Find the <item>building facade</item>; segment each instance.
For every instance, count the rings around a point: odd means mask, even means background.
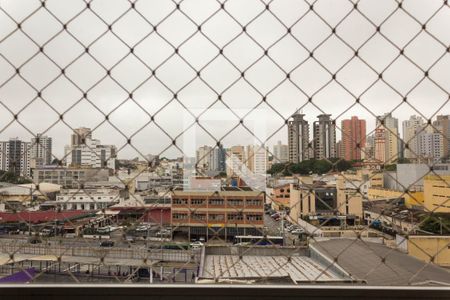
[[[330,119],[331,115],[326,114],[318,115],[318,121],[314,121],[314,159],[324,159],[335,158],[337,153],[336,140],[336,127],[333,120]]]
[[[404,158],[410,159],[414,159],[417,157],[419,150],[418,146],[417,133],[424,125],[424,120],[420,116],[413,115],[409,119],[402,122],[403,137],[404,151]]]
[[[92,139],[92,132],[87,128],[80,128],[73,131],[77,131],[71,137],[71,146],[66,148],[65,158],[66,166],[71,167],[80,167],[103,168],[116,169],[116,147],[112,145],[102,145],[99,139]]]
[[[401,150],[401,145],[399,137],[398,124],[398,119],[392,117],[392,113],[387,113],[382,116],[378,116],[376,121],[375,138],[375,159],[383,163],[392,163],[396,161],[400,156]]]
[[[175,229],[175,233],[185,234],[190,237],[205,237],[206,240],[215,237],[230,239],[237,235],[263,235],[264,220],[264,208],[265,196],[263,192],[247,191],[236,191],[226,191],[214,192],[206,191],[202,192],[194,191],[174,191],[172,197],[172,208],[171,213],[172,225]]]
[[[61,186],[64,188],[79,188],[87,182],[104,182],[108,181],[109,177],[109,169],[83,168],[77,168],[47,167],[45,168],[38,168],[33,171],[33,182],[37,184],[44,182],[56,184]]]
[[[436,213],[450,213],[450,175],[446,175],[438,176],[434,175],[430,175],[425,177],[424,182],[424,206],[427,211],[432,211]]]
[[[289,161],[293,163],[298,163],[302,161],[310,159],[309,146],[309,126],[308,122],[304,118],[304,114],[298,113],[298,112],[293,115],[291,120],[288,123],[288,143],[289,157]]]
[[[30,159],[31,168],[38,168],[48,166],[52,163],[53,158],[52,157],[52,138],[45,135],[38,134],[35,138],[32,138],[31,143],[31,161]]]
[[[433,123],[433,125],[436,129],[439,132],[443,135],[443,139],[444,141],[443,145],[444,151],[444,155],[447,159],[448,158],[450,157],[450,115],[438,115]]]
[[[30,177],[31,173],[30,169],[31,147],[31,143],[22,141],[16,138],[4,142],[0,142],[0,170],[7,171],[13,173],[17,176]]]
[[[366,121],[362,120],[355,116],[350,119],[342,120],[341,126],[342,134],[342,143],[340,157],[346,160],[362,160],[362,153],[361,149],[366,146]]]
[[[276,145],[273,146],[273,163],[287,163],[289,160],[289,146],[287,145],[282,144],[281,141],[278,141]]]

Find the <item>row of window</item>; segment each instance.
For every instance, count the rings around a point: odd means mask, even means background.
[[[262,221],[263,219],[263,215],[261,214],[229,214],[226,216],[228,221],[240,221],[244,220],[244,216],[247,221]],[[208,219],[210,221],[224,221],[225,219],[225,215],[223,214],[209,214]],[[178,220],[187,220],[189,215],[186,213],[174,213],[173,215],[173,219]],[[195,213],[190,216],[194,220],[206,221],[206,214],[199,214]]]
[[[226,203],[230,206],[243,206],[244,204],[244,200],[240,199],[229,199],[226,201],[223,199],[209,199],[207,203],[211,206],[222,206]],[[248,206],[262,206],[264,202],[260,199],[248,199],[246,200],[245,201],[245,205]],[[189,202],[188,199],[182,199],[177,198],[173,199],[173,204],[178,205],[188,205]],[[204,205],[206,204],[206,200],[204,199],[191,199],[190,202],[191,205]]]

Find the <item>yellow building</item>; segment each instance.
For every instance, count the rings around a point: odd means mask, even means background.
[[[450,213],[450,175],[444,176],[429,175],[424,178],[424,204],[425,208],[429,211],[433,211],[439,213]]]
[[[336,182],[337,192],[337,207],[341,215],[353,215],[361,219],[363,215],[363,208],[362,203],[363,197],[361,192],[358,192],[358,188],[362,183],[359,181],[353,181],[346,180],[343,176],[339,176]]]
[[[408,254],[416,258],[425,262],[429,262],[431,261],[436,264],[441,266],[450,267],[450,236],[442,236],[436,235],[434,236],[409,236],[408,241]]]
[[[316,203],[315,200],[315,195],[313,191],[306,187],[290,184],[290,198],[289,200],[290,214],[289,214],[292,219],[296,221],[301,217],[315,214]]]
[[[405,204],[408,208],[412,208],[414,206],[424,207],[424,192],[418,191],[411,191],[407,193],[399,191],[380,188],[368,188],[368,200],[388,199],[399,198],[405,198]]]

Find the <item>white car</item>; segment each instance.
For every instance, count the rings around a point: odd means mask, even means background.
[[[203,247],[204,245],[203,243],[199,241],[194,241],[196,242],[190,243],[191,248],[194,249],[198,249]]]
[[[300,228],[297,228],[293,230],[289,233],[296,235],[294,234],[299,234],[304,233],[304,230]]]

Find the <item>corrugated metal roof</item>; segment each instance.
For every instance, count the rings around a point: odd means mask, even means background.
[[[289,259],[284,256],[244,256],[240,258],[236,255],[206,255],[203,273],[203,278],[240,279],[272,279],[289,277],[295,282],[326,282],[347,281],[352,279],[343,277],[330,271],[310,257],[302,256],[294,256]]]

